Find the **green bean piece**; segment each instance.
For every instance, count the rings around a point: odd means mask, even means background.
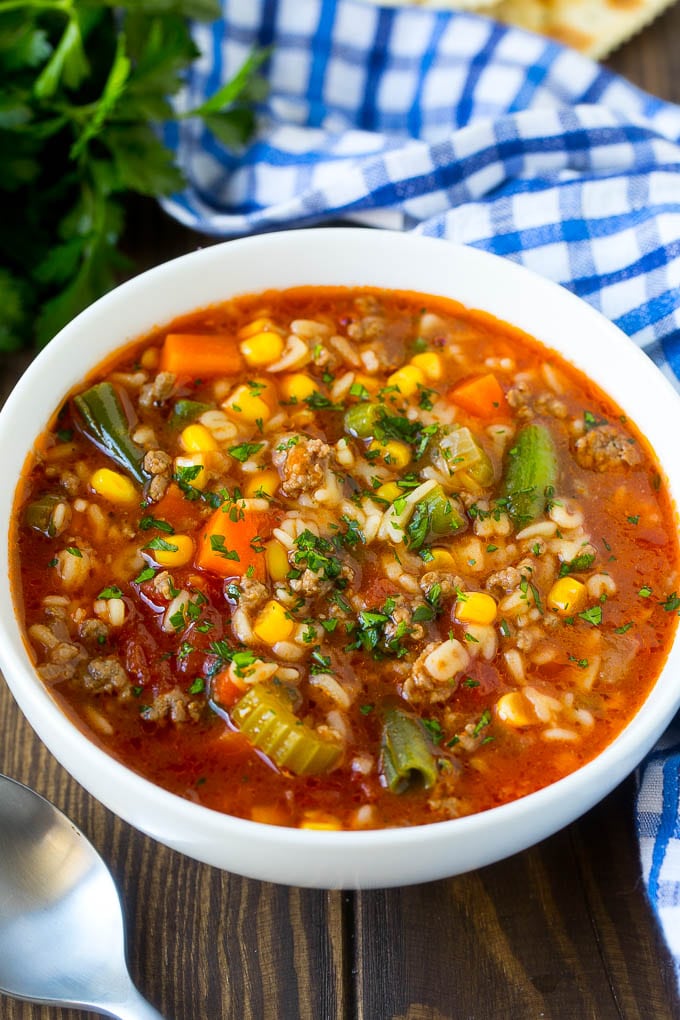
[[[101,382],[75,397],[73,402],[81,418],[80,425],[83,434],[120,467],[129,472],[135,480],[143,485],[147,480],[147,476],[141,467],[145,451],[131,439],[129,432],[129,422],[117,392],[110,382]]]
[[[437,773],[436,760],[429,747],[422,724],[414,717],[394,708],[385,712],[381,746],[381,763],[382,773],[389,790],[394,793],[403,793],[416,781],[420,782],[425,789],[430,789],[436,781]]]
[[[321,739],[312,728],[303,723],[274,693],[262,684],[254,684],[231,710],[231,719],[235,726],[248,737],[255,748],[265,754],[280,768],[284,768],[297,775],[310,775],[328,772],[341,756],[340,745]]]
[[[545,510],[546,500],[555,486],[558,478],[558,461],[555,445],[550,432],[544,425],[530,424],[523,427],[517,434],[509,455],[501,490],[501,497],[505,499],[508,512],[516,527],[521,528],[538,518]]]
[[[416,505],[406,529],[407,543],[411,550],[418,550],[427,542],[450,535],[463,530],[468,526],[460,503],[457,497],[445,494],[441,486],[436,486],[421,500]]]
[[[59,530],[56,526],[54,520],[54,513],[58,505],[64,501],[59,496],[52,494],[45,494],[28,505],[25,510],[25,522],[31,528],[41,533],[46,537],[53,538],[57,535]]]
[[[207,411],[213,409],[213,405],[188,399],[180,399],[175,403],[169,423],[172,428],[178,428],[183,427],[190,422],[194,420]]]
[[[379,404],[368,402],[360,402],[348,408],[344,416],[344,430],[353,436],[360,438],[370,438],[375,435],[376,427],[383,414],[383,407]]]

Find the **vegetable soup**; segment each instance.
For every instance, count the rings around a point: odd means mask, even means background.
[[[302,288],[243,297],[184,318],[120,351],[67,399],[27,465],[17,498],[14,589],[38,673],[62,709],[90,738],[131,769],[178,795],[233,816],[311,829],[362,829],[421,824],[480,812],[542,788],[578,768],[609,744],[642,704],[666,659],[680,608],[676,522],[663,475],[643,437],[604,393],[554,352],[502,322],[447,300],[413,293],[341,288]]]

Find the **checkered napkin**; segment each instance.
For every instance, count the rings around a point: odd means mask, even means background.
[[[201,53],[180,102],[184,110],[196,106],[239,68],[253,48],[272,46],[266,71],[271,91],[260,112],[258,136],[242,154],[233,155],[193,119],[169,130],[166,139],[175,148],[190,185],[165,205],[178,220],[206,233],[225,237],[339,219],[418,232],[474,245],[521,263],[569,288],[601,311],[638,342],[680,389],[680,109],[649,96],[583,57],[546,39],[471,14],[377,8],[349,0],[223,0],[223,22],[195,29]],[[680,971],[680,726],[670,732],[641,769],[638,822],[645,882]]]

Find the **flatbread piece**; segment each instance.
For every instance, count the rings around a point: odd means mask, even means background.
[[[504,23],[527,29],[553,38],[595,59],[603,58],[646,26],[672,4],[675,0],[368,0],[370,2],[393,6],[419,6],[430,8],[468,10],[496,18]]]

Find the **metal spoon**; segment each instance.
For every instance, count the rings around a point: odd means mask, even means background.
[[[162,1016],[136,990],[128,972],[125,954],[125,937],[120,899],[108,868],[87,839],[56,807],[30,789],[0,774],[0,993],[38,1003],[80,1007],[121,1020],[163,1020]]]

